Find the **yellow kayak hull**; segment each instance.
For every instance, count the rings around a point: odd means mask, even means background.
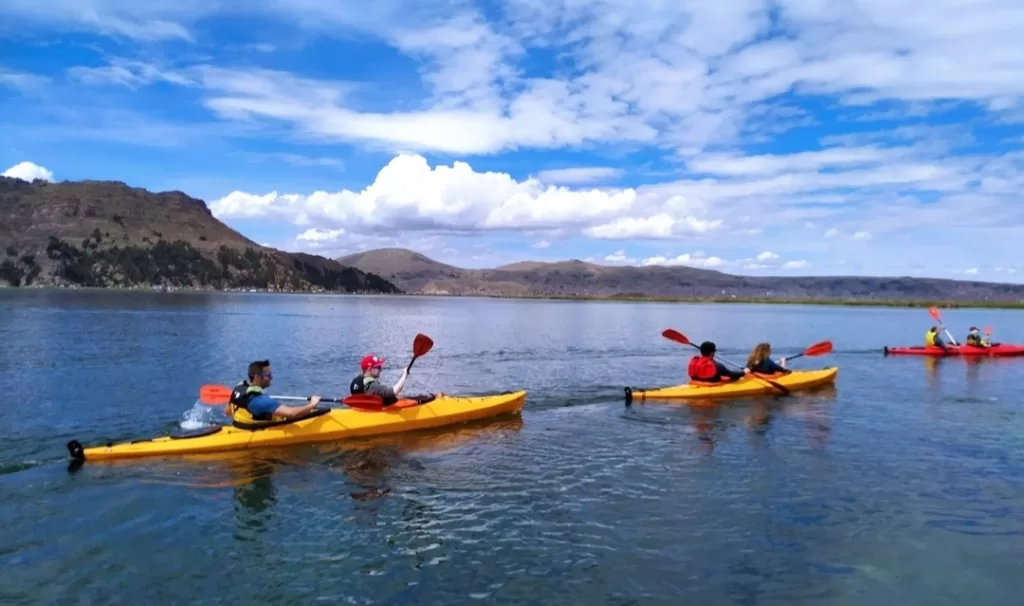
[[[349,408],[337,408],[316,416],[285,424],[252,430],[229,426],[216,426],[205,430],[210,434],[190,436],[187,432],[183,437],[165,436],[145,440],[85,448],[73,440],[67,445],[73,460],[95,461],[160,456],[212,453],[340,440],[348,438],[379,435],[434,428],[521,412],[527,392],[523,390],[509,393],[470,397],[442,396],[421,405],[387,408],[380,411],[366,411]]]
[[[632,399],[696,399],[729,398],[777,394],[781,392],[766,383],[751,376],[747,376],[738,380],[716,385],[695,385],[690,383],[655,389],[643,390],[627,388],[627,393],[631,394]],[[838,371],[838,367],[828,367],[820,370],[796,371],[786,375],[774,376],[765,376],[770,380],[783,386],[791,391],[805,390],[834,383]]]

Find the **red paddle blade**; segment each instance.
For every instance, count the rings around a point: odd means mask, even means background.
[[[936,321],[941,323],[941,316],[939,310],[935,307],[929,307],[928,312],[932,318]]]
[[[414,339],[413,346],[413,356],[418,357],[425,355],[432,348],[434,344],[432,340],[429,336],[422,334],[417,334]]]
[[[992,330],[991,326],[986,326],[984,329],[984,331],[986,335],[990,335],[992,334]]]
[[[687,337],[681,333],[673,329],[667,329],[662,332],[662,336],[667,339],[685,345],[687,345],[691,343]]]
[[[366,394],[350,395],[340,401],[346,405],[352,408],[364,410],[381,410],[383,407],[383,400],[377,396]]]
[[[833,345],[831,341],[822,341],[809,347],[804,351],[804,355],[809,357],[823,355],[833,352]]]
[[[202,403],[206,405],[224,405],[228,403],[233,389],[223,385],[203,385],[200,390],[199,394],[199,398]]]

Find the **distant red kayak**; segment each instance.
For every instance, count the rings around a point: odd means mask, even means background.
[[[988,348],[963,345],[957,346],[948,346],[946,351],[938,347],[928,346],[894,347],[884,347],[882,352],[886,355],[902,355],[945,356],[984,356],[1001,357],[1024,356],[1024,345],[995,344]]]

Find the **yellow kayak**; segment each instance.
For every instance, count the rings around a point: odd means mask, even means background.
[[[526,390],[507,393],[472,397],[442,396],[421,405],[411,400],[401,400],[396,404],[379,411],[368,411],[349,408],[319,408],[305,418],[256,429],[244,429],[229,425],[220,425],[163,437],[85,448],[75,439],[66,445],[73,461],[80,462],[157,456],[211,453],[339,440],[352,437],[369,436],[433,428],[520,412],[525,401]]]
[[[646,390],[626,388],[627,398],[638,399],[686,399],[729,398],[781,393],[776,389],[756,378],[747,376],[735,381],[710,385],[689,383],[675,386]],[[819,386],[833,383],[838,372],[838,367],[828,367],[820,370],[798,371],[783,375],[763,375],[768,379],[783,386],[791,391],[804,390]]]

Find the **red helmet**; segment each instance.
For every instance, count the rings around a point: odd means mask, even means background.
[[[360,365],[363,372],[365,372],[371,368],[382,368],[386,362],[386,358],[377,357],[375,354],[369,354],[362,359]]]

